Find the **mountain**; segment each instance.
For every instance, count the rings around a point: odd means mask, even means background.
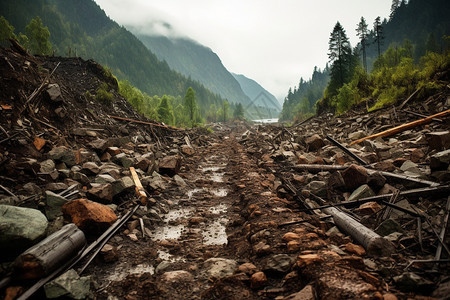
[[[73,0],[69,1],[55,0],[1,0],[0,5],[0,12],[15,28],[16,33],[25,32],[25,28],[32,18],[40,16],[44,24],[50,31],[50,39],[56,56],[79,56],[85,59],[92,59],[109,68],[120,79],[127,80],[144,92],[152,96],[165,94],[175,96],[184,96],[189,86],[195,90],[198,103],[203,114],[211,104],[221,105],[223,99],[215,93],[210,91],[197,81],[182,75],[169,67],[167,63],[160,60],[138,39],[129,31],[109,18],[101,8],[92,0]]]
[[[244,106],[250,104],[250,99],[243,91],[240,85],[227,69],[225,68],[217,54],[210,49],[188,38],[170,38],[163,36],[155,36],[139,34],[137,30],[130,27],[129,29],[139,38],[148,49],[154,53],[161,60],[166,62],[173,69],[184,75],[200,82],[213,92],[218,94],[231,102],[244,104]]]
[[[279,112],[281,111],[281,106],[278,100],[269,92],[265,89],[257,82],[241,74],[231,73],[236,80],[237,80],[245,94],[250,98],[252,103],[258,106],[265,107],[276,110]]]

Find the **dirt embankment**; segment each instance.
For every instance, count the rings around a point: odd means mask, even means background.
[[[388,109],[369,114],[353,112],[341,117],[323,115],[292,127],[270,126],[253,127],[244,123],[213,126],[214,134],[203,129],[175,130],[139,116],[125,100],[118,95],[115,80],[96,63],[75,58],[47,58],[26,56],[1,48],[0,77],[4,87],[1,91],[0,146],[0,205],[25,208],[41,214],[47,224],[39,237],[26,241],[11,251],[10,262],[25,248],[76,219],[68,207],[83,198],[105,210],[91,219],[85,216],[89,226],[79,225],[91,241],[96,235],[93,225],[107,214],[124,215],[137,201],[129,167],[135,168],[149,199],[104,247],[98,256],[79,277],[66,279],[65,294],[59,294],[49,286],[39,292],[39,297],[94,297],[101,299],[403,299],[427,296],[443,298],[448,290],[448,232],[443,231],[448,214],[449,154],[448,117],[382,139],[370,140],[349,147],[350,141],[422,118],[407,111]],[[336,211],[352,218],[359,230],[364,226],[388,243],[374,250],[331,215]],[[412,102],[408,109],[426,116],[449,110],[448,90],[427,99]],[[13,297],[28,287],[30,283],[16,280],[1,293]],[[96,97],[101,87],[112,94],[113,100]],[[69,286],[84,286],[84,294],[75,296]],[[111,115],[153,123],[145,124],[115,119]],[[310,209],[325,204],[336,206],[328,210]],[[3,275],[10,271],[10,265],[5,261]],[[64,285],[62,280],[52,285]],[[352,150],[349,155],[342,147]]]

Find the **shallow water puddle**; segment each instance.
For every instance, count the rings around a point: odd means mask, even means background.
[[[197,188],[190,190],[187,192],[188,199],[191,200],[191,199],[193,196],[193,195],[202,191],[203,191],[203,189]]]
[[[138,264],[140,265],[132,266],[124,265],[122,266],[120,265],[116,267],[114,273],[109,276],[108,275],[108,280],[113,281],[120,281],[126,278],[128,275],[137,274],[149,273],[153,275],[155,270],[155,269],[152,265],[144,264]]]
[[[224,217],[222,217],[217,219],[206,227],[205,231],[202,232],[203,240],[204,244],[209,245],[220,245],[227,244],[228,241],[226,231],[226,225],[228,221],[228,219]]]
[[[209,211],[214,214],[226,213],[228,206],[224,204],[222,204],[212,207],[209,208]]]
[[[224,182],[223,178],[225,173],[212,173],[210,177],[213,182],[218,182],[216,183]]]
[[[156,241],[160,241],[172,239],[177,240],[175,239],[181,238],[180,237],[185,230],[186,226],[181,224],[179,225],[167,225],[161,226],[152,231],[152,235],[151,238]]]
[[[163,220],[166,222],[174,221],[175,220],[181,218],[185,218],[189,216],[190,216],[193,211],[193,208],[189,208],[182,208],[171,210],[166,214],[163,216]]]
[[[222,188],[218,188],[220,189],[211,189],[209,192],[215,196],[218,197],[223,197],[227,196],[228,192],[228,189]]]

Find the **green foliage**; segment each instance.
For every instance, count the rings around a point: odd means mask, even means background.
[[[228,101],[226,99],[224,102],[223,100],[221,107],[218,111],[217,113],[221,122],[227,122],[229,118],[229,114],[230,106]]]
[[[95,100],[107,105],[108,105],[112,104],[114,99],[114,95],[108,91],[108,85],[105,83],[103,83],[96,91]]]
[[[166,124],[170,125],[174,125],[175,123],[174,115],[173,111],[172,106],[169,101],[169,98],[165,95],[163,96],[162,96],[161,100],[157,108],[158,118],[159,116],[159,121],[163,122]]]
[[[11,38],[16,38],[15,34],[14,33],[14,27],[11,25],[9,23],[3,16],[0,16],[0,46],[6,47],[9,46],[9,42],[8,39]]]
[[[191,128],[193,128],[195,124],[196,115],[197,111],[197,104],[196,100],[195,91],[190,86],[186,92],[184,99],[184,106],[191,124]]]
[[[235,108],[233,114],[234,119],[237,120],[241,120],[241,121],[245,119],[244,117],[244,113],[245,114],[243,105],[240,103],[238,103]]]
[[[32,54],[43,55],[50,55],[52,52],[52,48],[51,44],[49,40],[50,34],[48,27],[44,26],[40,17],[38,16],[32,19],[26,28],[25,28],[28,39],[28,48]]]

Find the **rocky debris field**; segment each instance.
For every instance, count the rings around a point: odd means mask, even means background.
[[[245,123],[212,124],[213,133],[205,129],[179,130],[142,118],[117,92],[117,84],[99,64],[75,58],[32,57],[17,51],[1,49],[0,78],[3,88],[0,92],[0,200],[1,294],[6,299],[14,299],[26,294],[36,281],[62,266],[66,266],[34,294],[33,298],[110,299],[444,299],[450,294],[448,217],[450,209],[449,187],[450,141],[448,111],[450,107],[449,91],[421,99],[413,99],[402,108],[391,108],[369,113],[353,111],[341,116],[324,114],[290,126],[252,126]],[[404,127],[387,136],[360,140],[374,134],[437,114],[441,114],[420,125]],[[108,103],[96,96],[105,85],[114,98]],[[90,253],[71,267],[71,259],[84,252]],[[102,241],[103,232],[117,229]]]

